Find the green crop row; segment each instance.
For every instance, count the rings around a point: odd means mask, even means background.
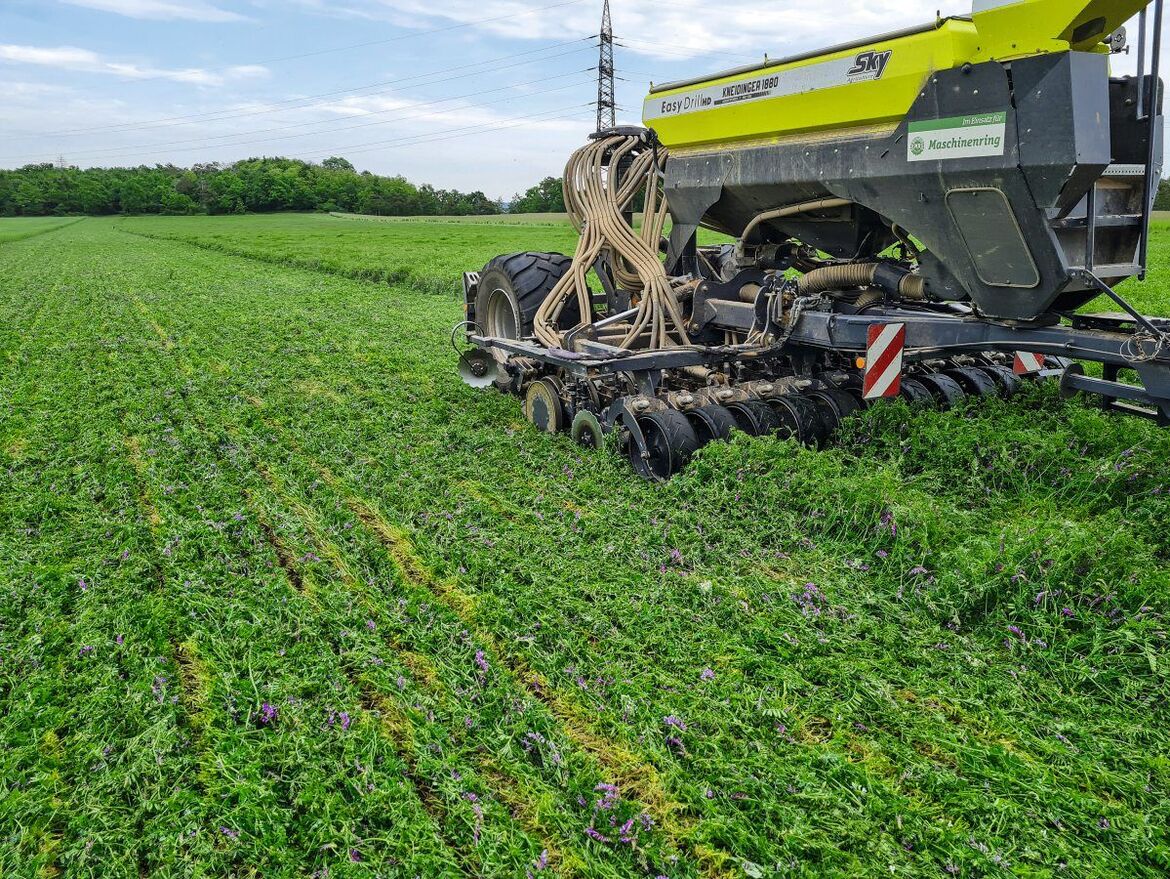
[[[292,218],[91,222],[0,251],[0,584],[0,863],[3,875],[532,876],[1163,876],[1170,865],[1167,603],[1170,436],[1143,422],[1116,419],[1044,387],[949,414],[885,406],[852,423],[838,447],[818,454],[780,441],[743,439],[705,449],[687,472],[664,488],[643,485],[610,453],[588,454],[526,425],[514,400],[461,385],[447,335],[462,313],[457,300],[335,276],[397,258],[404,241],[436,234],[432,227]],[[495,251],[551,247],[548,229],[454,229],[462,251],[433,250],[434,267],[485,261]],[[280,266],[296,248],[336,260],[337,273]]]

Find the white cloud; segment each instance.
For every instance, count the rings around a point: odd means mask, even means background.
[[[615,35],[626,39],[625,52],[663,60],[679,60],[714,55],[759,58],[766,52],[774,57],[933,21],[940,7],[943,15],[970,14],[972,0],[799,0],[765,5],[755,0],[677,0],[623,0],[613,10]],[[560,39],[597,32],[599,25],[599,2],[580,0],[551,8],[557,0],[447,0],[439,5],[429,0],[347,0],[345,12],[382,17],[399,25],[427,30],[457,23],[496,35],[517,39]],[[338,4],[322,4],[320,0],[297,0],[305,8],[336,13]]]
[[[90,50],[70,46],[52,47],[0,44],[0,61],[41,66],[63,71],[114,75],[133,80],[157,79],[202,86],[221,86],[230,81],[263,77],[268,74],[268,69],[257,65],[243,65],[214,71],[201,68],[166,69],[126,62],[109,60]]]
[[[220,8],[202,0],[59,0],[65,4],[103,11],[138,19],[161,20],[182,20],[213,23],[240,21],[245,20],[244,16],[234,12]]]

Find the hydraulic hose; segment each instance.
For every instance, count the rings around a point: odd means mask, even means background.
[[[607,256],[619,286],[636,297],[637,309],[627,333],[616,345],[627,350],[647,332],[651,349],[691,344],[679,303],[658,252],[669,208],[660,184],[661,167],[667,155],[663,147],[652,148],[642,136],[618,135],[595,140],[573,154],[567,166],[564,181],[566,207],[580,238],[571,268],[551,292],[535,315],[534,328],[537,338],[548,347],[562,347],[565,336],[556,326],[568,302],[576,297],[585,326],[592,322],[593,304],[587,276],[602,255]],[[641,231],[636,233],[626,218],[640,192],[646,195]]]
[[[774,220],[806,213],[838,208],[850,205],[852,202],[846,199],[834,198],[825,198],[784,207],[764,212],[754,217],[745,229],[740,238],[742,244],[746,245],[752,233],[764,223]]]
[[[808,272],[796,281],[799,296],[808,296],[836,290],[875,286],[904,299],[922,301],[926,299],[925,280],[921,277],[886,263],[861,263],[825,267]]]

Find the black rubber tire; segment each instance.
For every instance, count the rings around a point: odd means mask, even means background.
[[[690,410],[684,413],[694,429],[700,448],[714,441],[727,441],[733,432],[739,429],[738,423],[732,413],[723,406],[715,405],[708,405]]]
[[[637,424],[644,436],[650,456],[649,460],[642,459],[637,443],[632,441],[629,445],[629,458],[636,472],[647,481],[666,482],[685,467],[699,447],[698,439],[690,422],[682,413],[675,410],[662,410],[641,415],[637,419]]]
[[[473,319],[480,329],[489,336],[496,335],[503,338],[524,338],[532,335],[535,315],[551,291],[569,270],[573,259],[559,253],[523,252],[497,257],[488,263],[481,272]],[[501,290],[511,301],[519,320],[514,330],[491,325],[492,297]],[[580,307],[573,299],[567,304],[559,322],[560,329],[569,329],[580,323]]]
[[[977,397],[995,397],[1000,395],[1000,385],[989,376],[981,370],[974,368],[961,368],[948,371],[946,374],[957,382],[968,396]]]
[[[848,391],[839,389],[828,389],[810,392],[807,397],[819,406],[823,420],[830,436],[836,434],[845,420],[851,416],[860,412],[864,408],[856,396]]]
[[[817,403],[805,397],[792,394],[782,396],[769,402],[771,406],[783,423],[779,435],[785,438],[794,438],[803,445],[811,447],[820,447],[827,441],[829,432]]]
[[[732,414],[740,429],[751,436],[757,437],[774,435],[784,430],[784,423],[779,414],[768,404],[757,400],[750,400],[728,404],[727,408]]]
[[[978,368],[999,385],[1001,397],[1011,398],[1019,391],[1021,384],[1020,378],[1010,369],[1000,366],[991,365]]]
[[[963,389],[953,378],[941,373],[934,373],[920,376],[916,379],[926,387],[938,404],[944,408],[951,408],[963,402],[968,396]]]
[[[915,378],[908,378],[902,380],[901,387],[900,396],[905,400],[911,404],[934,405],[935,399],[933,395],[922,382]]]

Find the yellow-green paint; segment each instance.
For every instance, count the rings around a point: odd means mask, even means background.
[[[1072,50],[1091,51],[1100,46],[1106,37],[1147,6],[1151,0],[1032,0],[1022,0],[975,13],[973,19],[981,40],[974,61],[998,60],[1002,61],[1039,54]]]
[[[1147,5],[1147,0],[1021,0],[986,9],[994,1],[978,3],[972,18],[940,19],[933,29],[785,64],[763,64],[757,69],[651,94],[645,104],[644,120],[669,148],[680,149],[750,140],[776,139],[849,129],[870,129],[897,124],[905,117],[931,73],[971,63],[1002,61],[1054,52],[1107,50],[1102,44],[1106,36]],[[787,84],[774,96],[676,113],[665,110],[671,101],[776,76]],[[891,55],[879,79],[851,79],[845,75],[848,65],[870,52]],[[1099,28],[1086,25],[1100,19]]]

